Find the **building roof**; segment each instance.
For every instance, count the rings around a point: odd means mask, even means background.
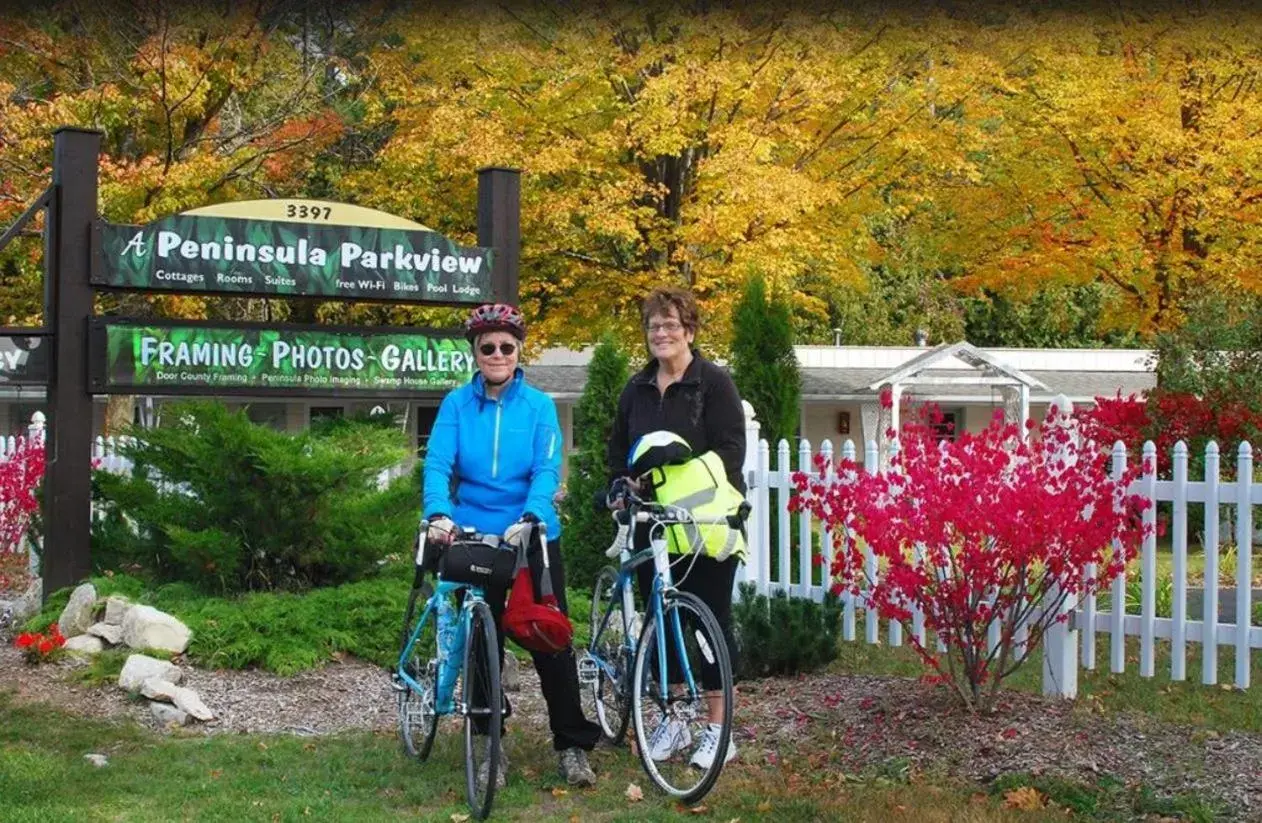
[[[1090,401],[1096,397],[1141,393],[1156,387],[1156,377],[1149,364],[1151,352],[1143,350],[1098,349],[978,349],[987,356],[985,362],[994,360],[1029,381],[1033,402],[1046,402],[1062,392],[1075,402]],[[843,347],[799,346],[794,348],[801,366],[803,399],[808,403],[871,398],[876,392],[870,386],[879,385],[916,358],[927,358],[935,350],[913,347]],[[583,390],[590,349],[579,352],[553,348],[524,368],[528,381],[559,399],[577,398]],[[987,402],[998,399],[998,387],[980,383],[916,388],[914,384],[907,386],[915,396]],[[954,354],[937,358],[921,375],[964,378],[981,374],[969,361]]]
[[[979,384],[990,386],[1003,385],[1023,385],[1035,390],[1046,390],[1047,386],[1000,358],[965,341],[952,344],[944,344],[928,350],[911,358],[887,374],[872,381],[866,388],[873,391],[881,389],[886,384],[914,384],[920,380],[967,380],[967,376],[954,377],[946,375],[939,364],[961,361],[976,370]]]
[[[1100,396],[1115,396],[1119,391],[1125,396],[1150,390],[1156,386],[1156,376],[1150,372],[1111,372],[1033,371],[1028,374],[1048,388],[1031,390],[1031,401],[1043,402],[1062,392],[1075,402],[1089,401]],[[802,369],[802,393],[804,401],[847,400],[873,397],[875,393],[867,387],[888,373],[885,369],[806,368]],[[586,366],[525,366],[525,375],[532,385],[560,399],[574,398],[581,394],[586,381]],[[998,389],[994,386],[979,384],[961,384],[948,387],[937,387],[918,391],[912,386],[911,395],[984,400],[998,398]],[[966,377],[976,372],[957,370],[941,370],[934,374]]]

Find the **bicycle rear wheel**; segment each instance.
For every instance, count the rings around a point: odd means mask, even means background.
[[[632,708],[639,757],[647,775],[661,790],[685,803],[695,803],[705,796],[715,784],[725,763],[732,732],[733,698],[733,676],[726,642],[715,616],[702,600],[687,592],[673,592],[664,596],[661,622],[651,613],[647,616],[634,661],[632,687]],[[708,719],[711,708],[721,708],[723,721],[712,730]],[[661,673],[659,642],[665,638],[666,673]],[[709,762],[703,757],[708,749]]]
[[[462,694],[464,710],[466,785],[469,808],[475,818],[484,819],[489,815],[495,794],[497,774],[499,769],[503,708],[498,645],[495,624],[488,605],[481,601],[473,603],[462,672]],[[483,763],[487,763],[486,782],[479,781],[479,771]]]
[[[438,719],[436,708],[437,665],[436,621],[431,614],[426,620],[426,606],[433,590],[427,582],[411,590],[406,608],[400,647],[400,657],[394,683],[398,692],[398,709],[400,738],[407,754],[423,762],[428,758],[436,735]],[[421,686],[419,690],[399,677],[404,672]],[[425,623],[412,646],[408,647],[417,626],[425,618]]]
[[[591,683],[591,691],[594,713],[603,735],[610,743],[619,744],[624,738],[630,719],[630,690],[631,660],[627,648],[621,593],[617,586],[618,570],[606,566],[598,575],[592,597],[590,654],[599,660],[597,670]]]

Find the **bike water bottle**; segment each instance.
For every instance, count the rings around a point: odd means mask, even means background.
[[[454,686],[460,669],[460,661],[455,659],[458,651],[459,615],[452,607],[449,596],[443,595],[439,600],[437,611],[437,647],[439,662],[438,668],[437,701],[439,712],[448,712],[452,710]]]

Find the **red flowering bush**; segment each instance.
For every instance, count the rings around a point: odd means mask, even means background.
[[[1125,444],[1132,459],[1138,459],[1145,441],[1152,440],[1158,450],[1157,473],[1169,478],[1174,446],[1180,440],[1188,444],[1190,464],[1197,470],[1202,467],[1205,448],[1212,439],[1218,444],[1223,455],[1221,469],[1225,477],[1233,477],[1235,469],[1234,450],[1244,441],[1262,445],[1262,413],[1253,409],[1241,396],[1216,393],[1201,397],[1191,393],[1156,389],[1142,397],[1136,395],[1095,398],[1095,405],[1075,412],[1083,437],[1095,441],[1102,449],[1109,450],[1119,440]]]
[[[26,632],[19,634],[14,641],[14,645],[23,652],[28,663],[36,663],[43,662],[53,659],[54,655],[65,645],[66,639],[61,633],[57,622],[49,626],[47,634]]]
[[[1053,413],[1025,439],[1015,425],[1004,424],[1001,411],[981,434],[960,433],[954,441],[938,439],[942,414],[927,407],[903,426],[898,450],[885,473],[869,474],[853,461],[843,459],[831,468],[817,459],[821,477],[795,474],[794,511],[807,510],[831,527],[836,550],[831,569],[835,592],[863,593],[879,616],[903,623],[921,657],[971,708],[988,708],[1001,682],[1023,664],[1049,627],[1064,618],[1066,599],[1108,585],[1136,553],[1145,529],[1141,514],[1150,503],[1125,491],[1139,468],[1117,481],[1110,479],[1107,453],[1092,447],[1080,447],[1063,417]],[[885,569],[874,577],[865,566],[865,546]],[[912,630],[915,614],[923,615],[926,640],[921,644]],[[1096,581],[1084,585],[1083,570],[1088,563],[1098,564]],[[1022,626],[1026,634],[1025,651],[1019,653],[1015,641]],[[992,648],[987,636],[997,630],[998,642]],[[946,653],[938,653],[936,639],[945,644]]]
[[[19,551],[22,541],[38,514],[40,504],[36,493],[42,483],[45,469],[45,451],[42,439],[20,440],[18,449],[5,459],[0,460],[0,553]]]

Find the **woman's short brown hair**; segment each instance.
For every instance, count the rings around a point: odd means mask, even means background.
[[[657,288],[645,298],[642,304],[642,324],[646,327],[652,315],[668,315],[670,309],[674,309],[685,329],[695,334],[699,328],[699,312],[695,298],[689,290],[673,287]]]

